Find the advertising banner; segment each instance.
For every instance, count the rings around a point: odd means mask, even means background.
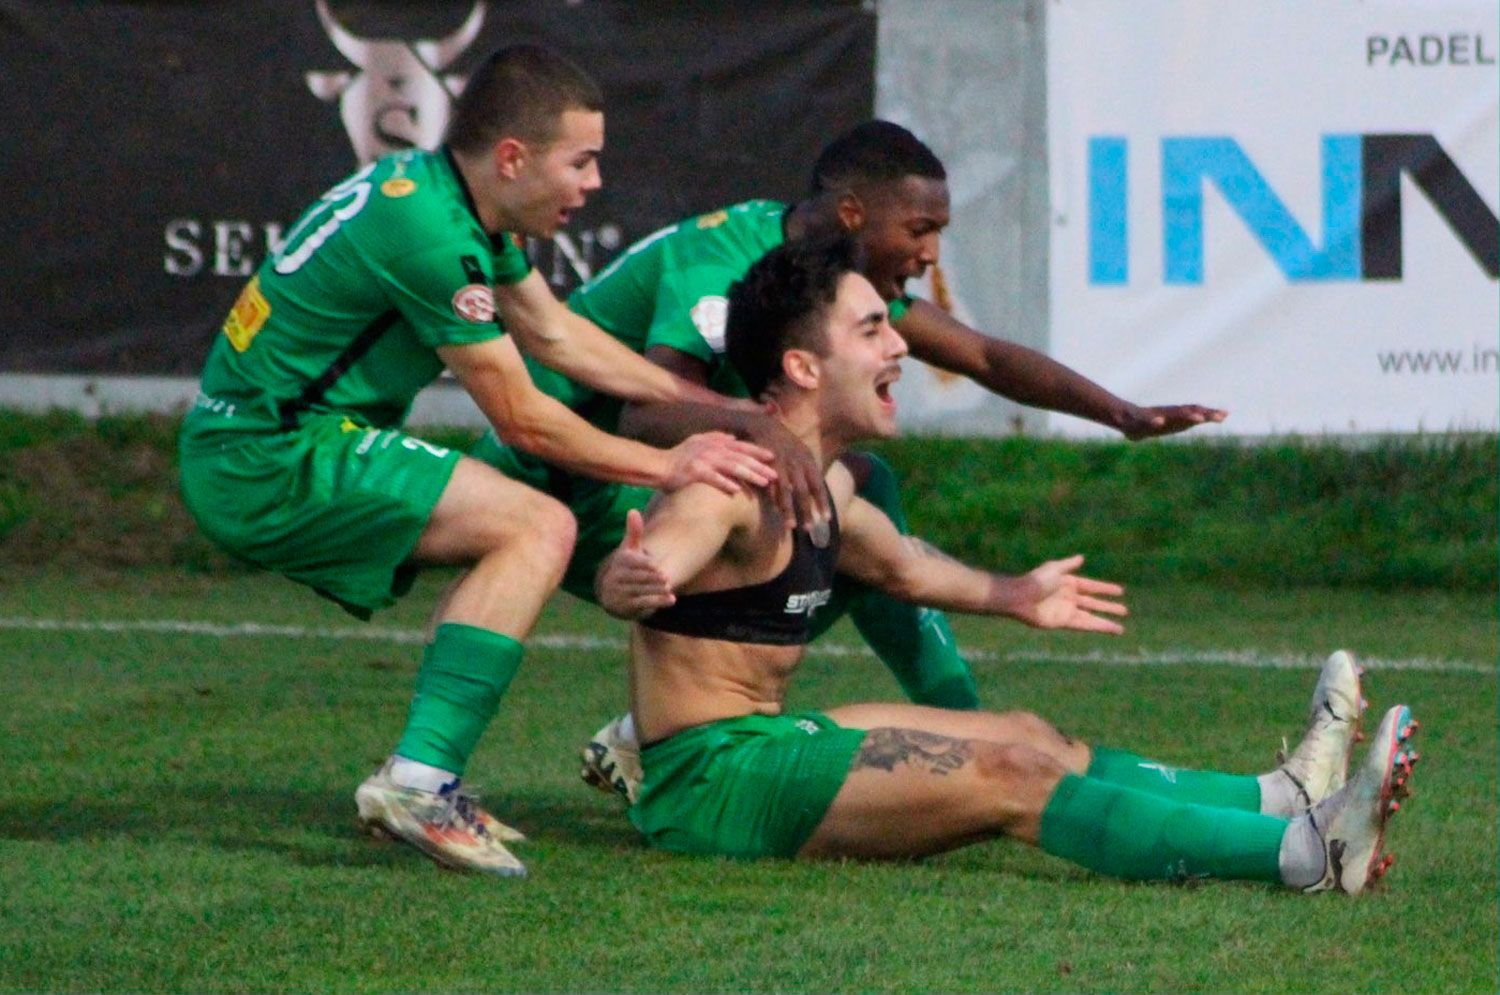
[[[817,152],[828,139],[873,113],[875,26],[874,11],[856,0],[763,0],[755,3],[664,0],[233,0],[61,4],[45,0],[0,2],[0,58],[8,79],[0,98],[10,137],[0,147],[5,207],[0,251],[0,374],[111,374],[194,377],[238,289],[306,206],[332,185],[383,151],[438,143],[453,99],[474,63],[499,45],[520,42],[544,43],[574,58],[599,80],[607,98],[604,188],[561,234],[529,251],[561,295],[636,239],[689,215],[753,197],[793,199],[803,194]]]
[[[1050,297],[1051,354],[1076,369],[1099,372],[1111,390],[1140,403],[1199,402],[1231,411],[1222,431],[1238,434],[1495,430],[1500,409],[1500,283],[1500,71],[1495,0],[1266,0],[1246,5],[1197,0],[1056,0],[1048,6],[1048,115],[1052,216]],[[1068,434],[1097,434],[1096,426],[1058,415],[1051,425]]]

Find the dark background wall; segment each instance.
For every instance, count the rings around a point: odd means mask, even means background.
[[[335,102],[323,102],[310,89],[308,73],[359,70],[333,45],[312,0],[74,3],[49,0],[0,0],[0,58],[8,84],[1,89],[0,191],[0,373],[108,373],[194,375],[228,305],[268,247],[321,192],[360,165]],[[855,0],[487,0],[479,35],[444,72],[461,75],[494,46],[539,41],[571,55],[599,79],[607,97],[605,188],[573,222],[561,243],[533,245],[534,260],[563,292],[637,238],[684,216],[752,197],[793,198],[801,194],[816,152],[831,136],[873,113],[876,16]],[[331,0],[330,13],[353,37],[415,43],[454,35],[474,9],[472,3]]]

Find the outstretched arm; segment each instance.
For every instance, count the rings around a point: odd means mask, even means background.
[[[1128,609],[1116,599],[1124,594],[1121,586],[1076,575],[1084,560],[1081,554],[1048,562],[1021,576],[1008,576],[979,570],[964,564],[916,537],[902,535],[880,510],[856,496],[850,500],[842,519],[838,570],[909,603],[974,614],[1011,617],[1035,628],[1075,630],[1119,634],[1124,628],[1110,616],[1124,617]]]
[[[1225,411],[1194,404],[1142,407],[1120,398],[1076,372],[1034,349],[981,334],[927,301],[917,300],[894,326],[907,341],[912,355],[936,367],[971,378],[990,390],[1020,404],[1078,416],[1115,429],[1131,440],[1174,434],[1208,422],[1221,422],[1228,416]]]

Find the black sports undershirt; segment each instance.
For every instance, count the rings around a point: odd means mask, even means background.
[[[672,606],[656,611],[639,623],[648,628],[681,635],[744,643],[776,645],[805,645],[810,639],[812,613],[829,600],[839,545],[839,527],[836,510],[832,512],[826,544],[818,546],[805,528],[793,529],[794,550],[785,569],[772,579],[749,586],[681,595]]]

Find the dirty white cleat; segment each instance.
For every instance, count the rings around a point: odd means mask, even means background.
[[[1400,808],[1400,801],[1409,794],[1408,784],[1418,756],[1408,746],[1418,727],[1407,706],[1397,705],[1385,714],[1368,754],[1344,787],[1318,804],[1307,815],[1322,845],[1325,864],[1322,879],[1302,890],[1312,892],[1336,889],[1352,895],[1360,893],[1383,876],[1395,859],[1381,852],[1386,820]]]
[[[521,834],[496,820],[481,808],[473,795],[463,790],[456,779],[436,793],[397,785],[389,776],[390,760],[359,786],[355,795],[361,827],[372,834],[407,842],[438,863],[449,868],[508,876],[525,876],[525,867],[504,845],[505,840],[521,839]]]
[[[1331,654],[1324,665],[1312,697],[1308,729],[1291,756],[1282,756],[1279,771],[1289,779],[1295,791],[1293,811],[1305,811],[1341,788],[1346,780],[1350,756],[1354,743],[1361,738],[1360,723],[1366,703],[1362,697],[1360,679],[1364,671],[1347,650],[1339,650]]]
[[[580,775],[585,782],[607,793],[619,794],[632,804],[636,800],[643,777],[638,739],[626,733],[625,723],[629,716],[621,716],[611,721],[595,734],[581,752],[582,764]]]

